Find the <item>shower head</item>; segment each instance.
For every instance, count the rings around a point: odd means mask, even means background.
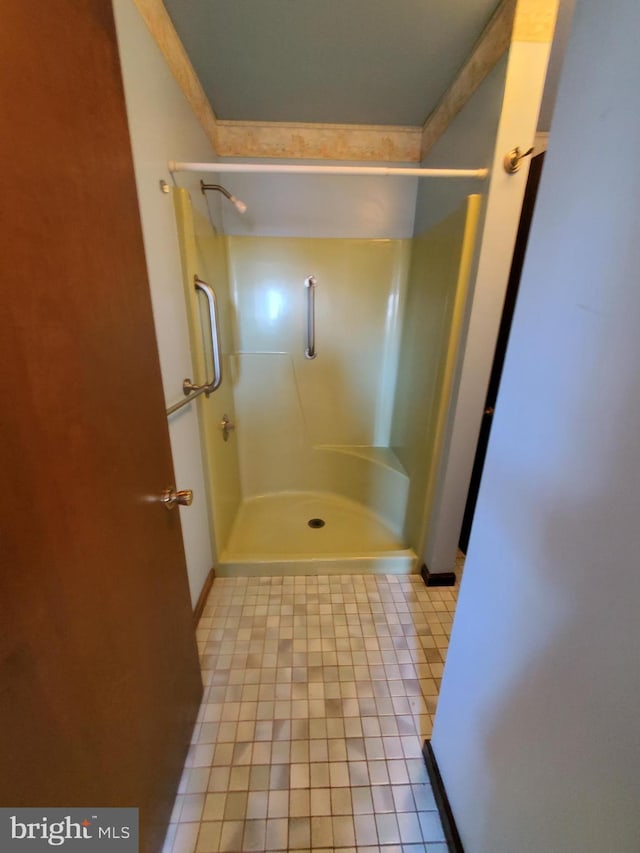
[[[231,195],[229,200],[233,203],[240,214],[244,214],[247,210],[247,205],[242,201]]]
[[[201,179],[200,184],[202,194],[209,190],[221,192],[228,200],[232,202],[240,214],[244,214],[247,210],[247,205],[242,201],[238,199],[233,195],[224,187],[218,184],[205,184]]]

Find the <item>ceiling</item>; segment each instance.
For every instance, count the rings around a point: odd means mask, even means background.
[[[165,4],[217,117],[228,120],[395,125],[421,125],[439,101],[468,56],[498,4],[498,0],[188,0],[165,0]]]

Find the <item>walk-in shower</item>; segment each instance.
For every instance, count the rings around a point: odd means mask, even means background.
[[[250,206],[238,227],[227,217],[214,227],[197,203],[193,189],[177,188],[174,195],[193,353],[194,389],[211,382],[218,366],[224,380],[197,399],[207,477],[217,571],[222,574],[326,573],[352,571],[412,572],[422,547],[464,309],[481,197],[464,195],[456,211],[422,235],[376,226],[370,236],[338,216],[314,234],[314,215],[322,212],[309,198],[309,181],[323,181],[315,172],[384,182],[395,172],[414,188],[403,192],[414,216],[417,177],[425,170],[360,167],[271,166],[274,171],[297,173],[298,212],[289,217],[293,225],[276,228],[250,216],[269,193],[250,172],[268,172],[270,167],[257,164],[214,164],[207,171],[243,172],[242,194]],[[483,178],[485,170],[447,171],[444,175]],[[366,219],[365,201],[356,203],[354,216]],[[205,171],[202,164],[194,164],[192,171]]]

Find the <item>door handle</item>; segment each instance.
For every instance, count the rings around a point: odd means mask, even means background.
[[[186,506],[191,506],[193,499],[193,490],[180,490],[176,491],[174,486],[162,491],[161,500],[168,511],[172,509],[177,505]]]

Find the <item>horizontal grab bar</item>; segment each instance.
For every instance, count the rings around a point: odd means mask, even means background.
[[[166,409],[167,416],[169,416],[177,411],[183,407],[191,403],[195,399],[203,393],[205,393],[206,388],[203,387],[176,403]]]

